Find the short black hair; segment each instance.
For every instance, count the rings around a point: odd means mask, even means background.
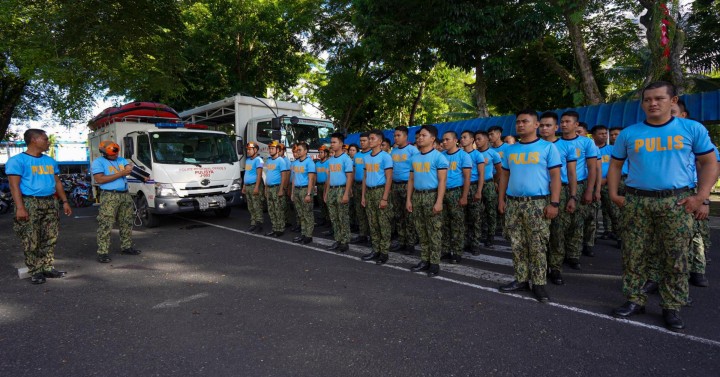
[[[452,134],[455,139],[458,139],[458,136],[456,132],[451,130],[450,130],[443,132],[443,137],[444,135],[444,134],[448,134],[448,133]]]
[[[398,131],[402,132],[406,135],[408,135],[408,127],[406,126],[398,126],[394,128],[394,131]]]
[[[461,132],[461,136],[467,133],[468,134],[470,134],[473,138],[475,134],[473,131],[466,129]]]
[[[671,98],[677,96],[677,89],[675,85],[669,82],[665,81],[656,81],[649,84],[644,88],[641,93],[641,100],[644,99],[644,95],[645,91],[665,87],[667,88],[667,92]]]
[[[595,125],[590,132],[593,134],[597,133],[595,132],[597,131],[604,130],[608,130],[608,129],[605,125],[599,124],[600,125]]]
[[[360,150],[359,146],[357,144],[353,143],[351,143],[348,147],[348,151],[350,148],[354,148],[358,151]]]
[[[428,131],[431,135],[432,136],[437,139],[438,130],[437,129],[434,125],[430,124],[425,124],[421,126],[420,127],[416,132],[416,136],[420,131],[424,130]]]
[[[362,132],[359,137],[361,138],[365,137],[365,138],[369,137],[370,133],[371,132]]]
[[[24,137],[25,144],[29,146],[32,141],[35,137],[38,137],[46,134],[46,131],[45,131],[41,129],[36,129],[33,128],[26,130],[23,137]]]
[[[392,141],[388,138],[387,137],[383,137],[383,142],[384,142],[391,146],[393,145]]]
[[[309,148],[308,144],[304,141],[299,141],[301,142],[297,142],[296,145],[298,148],[302,148],[307,151]]]
[[[547,118],[551,118],[555,120],[556,124],[558,122],[558,118],[559,118],[556,112],[552,111],[546,111],[540,115],[539,119]]]
[[[580,116],[578,112],[573,110],[568,110],[570,111],[565,111],[561,116],[561,118],[567,116],[569,116],[574,118],[576,119],[574,120],[579,122]]]
[[[495,125],[497,126],[488,127],[487,133],[493,132],[495,131],[499,131],[502,135],[503,130],[504,129],[500,126]]]
[[[479,130],[475,132],[474,135],[475,136],[481,135],[485,137],[489,137],[488,132],[481,130]]]
[[[340,140],[341,143],[345,143],[344,142],[345,137],[343,133],[336,132],[336,133],[331,134],[331,138],[335,138],[339,140]]]
[[[368,137],[373,134],[379,137],[381,140],[385,139],[385,137],[383,131],[378,129],[374,129],[370,131],[369,130]]]
[[[589,131],[589,127],[588,127],[587,123],[583,122],[579,122],[578,127],[582,127],[583,128],[587,131]]]
[[[685,112],[687,114],[686,117],[689,118],[690,118],[690,112],[688,111],[685,103],[684,100],[680,99],[678,99],[677,104],[680,109],[681,112]]]
[[[612,126],[614,127],[610,127],[609,130],[610,131],[612,131],[617,130],[622,131],[622,127],[618,126]]]
[[[536,119],[538,119],[538,115],[536,111],[532,109],[524,109],[519,111],[515,114],[516,116],[517,117],[521,115],[528,115],[532,116]]]

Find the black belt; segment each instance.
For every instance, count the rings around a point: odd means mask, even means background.
[[[475,181],[471,181],[470,184],[471,185],[473,185],[477,183],[478,182],[476,179]]]
[[[307,188],[308,186],[309,185],[306,185],[302,186],[295,186],[295,188]]]
[[[511,196],[507,196],[508,199],[520,201],[529,201],[534,200],[547,199],[549,195],[538,195],[536,196],[525,196],[521,197]]]
[[[463,186],[459,186],[457,187],[452,188],[448,188],[447,187],[446,192],[455,191],[459,190],[463,188]]]
[[[343,185],[330,185],[330,188],[339,188],[343,187],[342,188],[346,187],[346,184],[341,184]]]
[[[406,184],[409,182],[407,181],[399,181],[393,180],[393,183],[398,184]]]
[[[493,178],[489,178],[491,179],[487,179],[483,182],[487,183],[493,181]]]
[[[629,176],[626,174],[625,175],[621,175],[621,179],[625,179]]]
[[[265,185],[266,188],[271,188],[279,186],[281,184],[277,184],[273,185]]]
[[[100,189],[101,192],[119,193],[126,193],[129,191],[127,190],[110,190]]]
[[[367,190],[374,190],[382,188],[386,187],[385,186],[384,184],[380,185],[379,185],[371,187],[366,187]]]
[[[54,197],[54,193],[53,195],[45,196],[40,196],[26,195],[22,194],[22,197],[25,198],[41,199],[46,200],[55,198]]]
[[[414,192],[419,193],[424,193],[437,192],[437,188],[433,189],[421,190],[414,190]]]
[[[625,187],[625,191],[630,194],[644,197],[665,198],[675,196],[687,192],[694,190],[687,187],[677,189],[661,190],[654,191],[642,190],[637,189],[630,187]]]
[[[320,181],[316,182],[316,185],[320,186],[324,186],[325,182],[318,182]]]
[[[577,184],[581,184],[586,182],[588,180],[584,180],[580,181],[577,181]],[[562,186],[567,186],[570,184],[568,183],[562,183]]]

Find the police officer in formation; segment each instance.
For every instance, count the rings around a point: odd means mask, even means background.
[[[405,126],[399,126],[394,129],[394,136],[395,146],[390,153],[393,161],[392,190],[392,204],[394,212],[394,217],[397,227],[398,242],[391,247],[391,251],[401,251],[407,255],[413,252],[416,241],[416,233],[411,213],[406,210],[405,205],[407,197],[407,184],[411,167],[411,161],[412,157],[419,153],[417,147],[408,143],[408,128]]]
[[[290,167],[281,154],[280,142],[276,141],[272,141],[268,146],[269,158],[263,165],[263,169],[265,173],[265,196],[267,201],[269,214],[272,226],[272,230],[264,235],[268,236],[279,237],[284,234],[285,224],[286,189],[289,178]]]
[[[475,148],[474,141],[475,134],[472,131],[466,130],[461,133],[460,142],[461,150],[469,156],[471,163],[469,182],[469,189],[466,198],[467,203],[464,208],[464,222],[467,232],[464,242],[464,249],[475,253],[479,253],[480,243],[482,236],[482,219],[481,214],[483,213],[482,198],[482,194],[485,183],[485,172],[486,156]],[[457,257],[455,263],[460,261]]]
[[[242,192],[245,196],[247,201],[248,210],[250,214],[250,226],[248,230],[253,233],[258,233],[262,232],[263,226],[263,206],[261,194],[262,179],[263,165],[263,160],[259,155],[259,145],[250,141],[246,146],[246,156],[244,182]]]
[[[72,212],[61,182],[58,177],[59,171],[57,162],[43,153],[49,150],[51,144],[45,131],[38,129],[28,129],[24,134],[27,150],[10,158],[7,162],[5,168],[15,206],[14,230],[23,245],[25,261],[32,284],[44,284],[47,278],[62,278],[66,272],[57,270],[54,266],[54,251],[58,237],[59,221],[57,196],[60,200],[64,214],[70,216]]]
[[[328,160],[330,156],[330,149],[325,145],[321,145],[318,149],[318,158],[315,162],[316,166],[316,176],[317,198],[324,198],[324,191],[328,173]],[[323,200],[319,200],[318,202],[320,209],[320,219],[316,225],[320,226],[326,225],[329,221],[328,207]]]
[[[466,239],[465,207],[467,207],[470,190],[471,172],[474,165],[469,154],[459,148],[457,134],[453,131],[444,132],[442,143],[445,150],[441,153],[448,161],[446,188],[443,205],[443,243],[447,248],[445,252],[449,252],[450,263],[455,264],[460,262]]]
[[[490,147],[488,133],[484,131],[476,131],[474,137],[476,146],[478,151],[485,156],[485,163],[484,182],[481,195],[482,207],[481,223],[482,223],[484,245],[487,249],[492,247],[497,228],[497,206],[498,202],[497,187],[495,175],[501,168],[501,156],[495,149]],[[479,250],[475,249],[472,255],[479,255]]]
[[[381,130],[372,130],[368,136],[368,145],[370,149],[368,153],[364,155],[364,177],[362,183],[361,204],[365,209],[367,215],[370,231],[370,235],[374,251],[362,257],[363,260],[376,260],[376,264],[383,264],[387,262],[389,255],[392,227],[392,206],[390,198],[393,170],[393,160],[389,153],[382,150],[383,134]]]
[[[351,239],[351,243],[358,244],[368,243],[369,239],[369,228],[368,219],[365,208],[362,204],[362,195],[365,164],[365,158],[370,152],[368,145],[369,132],[366,132],[361,133],[359,138],[360,146],[360,150],[354,154],[354,169],[355,175],[354,179],[353,194],[356,221],[358,222],[358,236]]]
[[[331,137],[330,149],[332,154],[328,161],[328,178],[325,184],[324,195],[321,200],[325,202],[328,208],[330,219],[332,225],[335,242],[326,249],[330,250],[334,250],[338,252],[345,252],[349,249],[350,233],[349,206],[353,185],[353,162],[343,148],[344,139],[344,135],[340,133],[333,133]]]
[[[601,173],[600,177],[601,191],[600,202],[604,227],[604,231],[601,238],[608,239],[616,239],[619,232],[619,210],[610,200],[607,185],[607,174],[609,169],[612,150],[612,146],[608,141],[608,128],[603,125],[596,125],[591,130],[592,136],[596,146],[599,148],[600,154]]]
[[[315,186],[316,175],[315,164],[307,155],[308,149],[307,143],[303,142],[296,143],[297,158],[292,164],[292,169],[293,177],[291,197],[295,207],[295,210],[300,221],[301,230],[301,234],[292,240],[296,243],[307,244],[312,242],[312,236],[314,228],[313,201],[313,190]]]
[[[407,189],[406,210],[412,214],[422,247],[421,260],[417,265],[411,268],[412,272],[426,271],[429,277],[437,276],[440,272],[439,267],[442,237],[442,215],[447,179],[448,160],[434,148],[437,136],[437,127],[430,125],[423,125],[416,133],[416,143],[419,153],[412,157]]]
[[[97,218],[98,222],[97,239],[98,245],[97,256],[99,263],[107,263],[112,260],[109,256],[110,234],[113,224],[117,218],[121,245],[121,253],[131,255],[139,255],[141,251],[132,247],[132,238],[133,214],[134,208],[132,198],[128,190],[127,176],[131,174],[133,166],[124,158],[119,156],[120,146],[109,140],[100,142],[99,149],[102,156],[93,161],[91,167],[91,172],[95,181],[99,186],[99,193],[100,206]]]
[[[685,326],[680,314],[680,309],[688,300],[688,256],[693,234],[694,219],[702,220],[707,217],[710,191],[718,176],[717,160],[707,129],[697,122],[672,116],[672,107],[678,100],[675,87],[670,82],[653,82],[642,90],[641,105],[646,115],[646,121],[626,127],[615,140],[607,181],[610,199],[621,208],[624,233],[622,238],[623,270],[623,293],[628,301],[613,311],[615,316],[626,317],[644,313],[647,295],[642,289],[646,279],[647,255],[654,244],[652,240],[657,238],[658,254],[654,257],[660,261],[659,290],[664,321],[669,329],[676,331],[682,330]],[[630,161],[624,196],[619,195],[618,191],[623,161]],[[696,192],[693,188],[695,177],[691,168],[696,159],[698,163]]]

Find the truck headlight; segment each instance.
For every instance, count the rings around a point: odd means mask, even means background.
[[[171,184],[161,183],[155,183],[155,187],[156,197],[177,197],[179,196],[176,191]]]
[[[230,186],[229,191],[238,191],[242,189],[242,179],[235,179]]]

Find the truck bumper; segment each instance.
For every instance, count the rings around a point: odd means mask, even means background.
[[[156,198],[154,200],[155,207],[150,209],[150,211],[155,214],[171,214],[189,212],[200,211],[200,206],[196,198]],[[237,206],[241,204],[242,199],[241,190],[230,192],[213,196],[224,196],[226,204],[225,207]],[[206,210],[220,209],[222,207],[212,206]]]

